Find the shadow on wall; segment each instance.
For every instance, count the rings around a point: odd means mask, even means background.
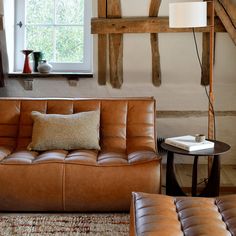
[[[8,97],[8,95],[6,87],[4,88],[5,87],[1,87],[0,90],[0,97]]]

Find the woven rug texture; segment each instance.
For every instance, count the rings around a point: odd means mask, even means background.
[[[76,235],[80,235],[113,236],[129,236],[129,214],[0,214],[0,235],[3,236],[19,235],[28,236],[33,235],[37,236],[48,235],[56,235],[54,236],[69,235],[73,236]]]

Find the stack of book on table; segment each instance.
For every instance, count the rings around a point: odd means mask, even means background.
[[[197,142],[195,141],[195,137],[190,135],[185,135],[187,136],[181,136],[177,137],[167,138],[165,139],[165,143],[171,145],[175,147],[189,151],[196,151],[206,149],[214,148],[214,142],[208,141],[209,140],[205,140],[202,142]]]

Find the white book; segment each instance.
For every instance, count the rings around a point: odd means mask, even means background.
[[[165,143],[173,146],[179,148],[189,151],[194,151],[206,149],[214,148],[214,142],[213,142],[206,140],[202,142],[197,142],[195,141],[195,137],[190,135],[185,135],[187,136],[181,136],[177,137],[167,138],[165,139]]]

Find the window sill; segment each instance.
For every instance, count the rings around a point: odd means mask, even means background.
[[[45,73],[41,73],[35,72],[31,73],[11,72],[13,73],[8,73],[8,78],[18,78],[23,79],[23,86],[25,90],[33,90],[33,82],[34,78],[40,79],[41,78],[58,78],[60,77],[68,79],[68,82],[70,86],[77,86],[77,85],[79,78],[93,78],[93,74],[92,73],[88,73],[70,72],[57,72]]]

